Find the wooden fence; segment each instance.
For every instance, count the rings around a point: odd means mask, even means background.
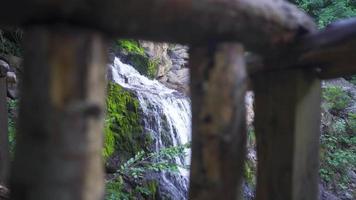
[[[193,200],[239,199],[245,154],[246,130],[244,100],[246,91],[250,82],[255,93],[255,125],[257,141],[258,167],[256,200],[316,200],[318,196],[318,182],[321,79],[338,77],[356,73],[356,20],[348,20],[334,24],[323,30],[318,30],[312,20],[295,6],[282,0],[74,0],[13,0],[1,3],[0,11],[0,26],[22,26],[25,31],[24,77],[21,90],[22,100],[20,104],[19,136],[10,181],[12,200],[102,200],[104,182],[101,155],[102,137],[100,133],[103,126],[105,89],[106,38],[118,37],[187,44],[190,48],[190,59],[193,123],[191,176],[189,197]],[[246,58],[245,50],[254,54],[252,59]]]

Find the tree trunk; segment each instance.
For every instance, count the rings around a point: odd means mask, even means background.
[[[0,185],[7,185],[8,172],[9,164],[9,150],[8,131],[8,120],[7,99],[6,77],[6,76],[1,77],[3,76],[0,75]]]
[[[231,200],[236,199],[239,195],[244,163],[246,135],[245,96],[247,85],[247,78],[244,60],[244,53],[242,47],[236,44],[221,44],[217,45],[200,47],[193,46],[190,53],[191,85],[193,121],[192,134],[192,155],[190,189],[190,199],[195,200],[214,200],[218,199]]]
[[[257,200],[316,200],[318,197],[318,178],[319,156],[320,114],[321,88],[320,80],[316,78],[314,74],[307,71],[297,70],[280,71],[268,72],[261,74],[254,79],[255,97],[255,127],[257,142],[258,168],[257,179]]]
[[[11,180],[11,199],[16,200],[98,200],[103,198],[103,162],[101,158],[102,144],[102,132],[104,113],[105,91],[106,48],[101,35],[89,30],[85,30],[62,25],[54,26],[38,26],[26,28],[24,43],[25,47],[24,70],[19,117],[19,130],[14,163]]]

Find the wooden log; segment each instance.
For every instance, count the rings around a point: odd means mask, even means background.
[[[118,36],[159,41],[166,41],[180,43],[203,43],[208,41],[231,40],[242,42],[248,50],[266,53],[273,53],[272,49],[277,49],[278,45],[288,44],[294,42],[295,38],[306,33],[316,30],[315,26],[311,19],[295,6],[282,0],[164,0],[100,0],[64,0],[60,1],[38,0],[13,0],[4,2],[0,9],[0,24],[5,25],[60,22],[64,20],[72,23],[99,29],[109,34]]]
[[[8,173],[10,159],[9,156],[9,150],[8,129],[8,119],[7,98],[6,76],[6,74],[9,69],[9,65],[1,60],[0,61],[0,185],[7,185]]]
[[[241,46],[237,44],[221,44],[201,47],[193,46],[190,51],[191,81],[192,107],[193,118],[192,137],[192,156],[190,186],[190,199],[195,200],[213,200],[220,199],[229,200],[236,199],[239,195],[244,163],[245,153],[246,132],[245,105],[245,96],[247,85],[247,78],[243,56],[243,50]]]
[[[303,52],[299,59],[300,65],[308,68],[315,67],[319,77],[326,79],[356,74],[356,56],[355,52],[356,44],[356,18],[351,19],[343,20],[334,23],[330,25],[325,29],[319,32],[308,35],[304,37],[299,46],[302,46]]]
[[[310,69],[317,74],[318,77],[324,79],[334,78],[356,74],[356,58],[354,49],[356,48],[356,18],[349,19],[343,20],[331,24],[323,30],[303,36],[294,46],[284,52],[280,51],[281,54],[268,57],[264,57],[251,53],[246,58],[248,73],[250,76],[267,71],[272,71],[290,68],[301,68]]]
[[[62,25],[60,26],[36,26],[26,29],[24,42],[25,48],[23,84],[21,90],[21,98],[19,116],[19,130],[11,181],[11,200],[98,200],[103,198],[104,183],[103,178],[103,163],[101,158],[102,146],[102,136],[105,96],[106,46],[100,34],[92,31]]]
[[[255,104],[255,127],[257,142],[258,170],[257,175],[257,200],[314,200],[318,199],[318,178],[319,156],[320,116],[321,87],[320,80],[316,78],[314,74],[300,70],[285,70],[283,71],[267,72],[254,78]]]

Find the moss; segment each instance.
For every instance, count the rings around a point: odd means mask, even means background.
[[[16,115],[18,108],[18,100],[8,100],[7,104],[8,108],[8,114],[9,112],[8,121],[8,134],[10,153],[13,158],[13,156],[15,151],[16,141],[16,123],[17,119]]]
[[[139,103],[137,99],[131,92],[127,91],[117,84],[109,83],[107,89],[108,96],[106,101],[107,109],[107,113],[105,127],[104,132],[105,138],[105,142],[103,151],[103,155],[106,159],[113,155],[116,151],[119,155],[120,159],[124,161],[133,156],[139,151],[146,148],[146,139],[144,134],[142,134],[143,128],[140,122],[139,107]]]
[[[244,173],[244,177],[246,181],[251,187],[255,188],[256,184],[256,167],[252,161],[248,160],[246,160],[245,163]]]
[[[125,52],[123,53],[127,55],[127,59],[128,64],[132,65],[139,73],[152,79],[156,77],[158,66],[158,61],[154,59],[149,58],[145,53],[145,51],[138,41],[134,40],[118,40],[117,43],[119,50]]]
[[[130,64],[141,74],[147,77],[152,79],[155,78],[157,71],[158,66],[158,62],[149,58],[149,57],[138,54],[132,54],[128,55],[129,64]]]
[[[117,43],[120,48],[124,50],[128,53],[131,53],[141,55],[145,55],[145,51],[144,51],[143,47],[141,47],[138,41],[134,40],[127,40],[123,39],[121,40],[117,40]]]

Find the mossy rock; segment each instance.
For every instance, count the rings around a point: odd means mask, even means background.
[[[122,60],[123,62],[131,65],[141,74],[147,77],[152,79],[156,77],[158,66],[158,61],[155,60],[146,55],[144,48],[142,47],[138,41],[134,40],[117,40],[114,49],[114,51],[118,52],[119,56]]]
[[[126,90],[119,85],[114,83],[109,83],[107,87],[107,101],[106,99],[107,111],[106,120],[104,132],[105,138],[103,153],[104,158],[107,159],[117,154],[122,162],[123,162],[132,157],[139,151],[149,149],[151,139],[142,131],[144,130],[141,122],[139,102],[135,95],[129,91]]]

